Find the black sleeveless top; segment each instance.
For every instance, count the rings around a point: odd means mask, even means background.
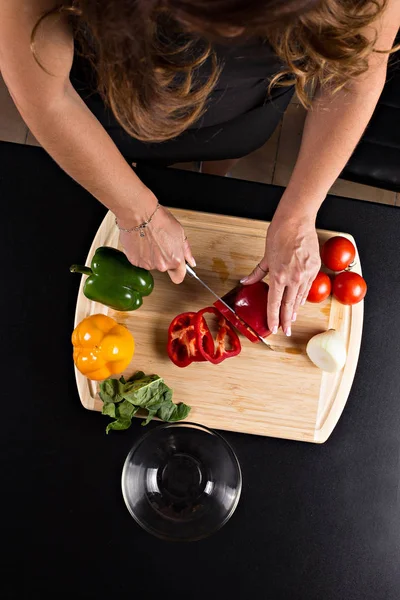
[[[222,71],[219,79],[209,99],[207,111],[196,126],[206,127],[225,123],[241,116],[256,108],[264,105],[282,93],[282,88],[273,88],[269,97],[268,88],[271,78],[284,68],[284,65],[268,44],[260,41],[256,41],[238,46],[215,46],[218,63],[222,65]]]
[[[200,119],[186,131],[175,139],[160,143],[145,143],[129,136],[120,126],[112,114],[104,105],[99,95],[95,93],[88,83],[90,79],[85,62],[76,53],[71,74],[71,82],[93,113],[104,127],[124,155],[136,161],[145,161],[162,164],[170,164],[177,162],[199,160],[217,160],[227,158],[239,158],[262,146],[272,133],[281,119],[293,93],[293,87],[275,87],[268,94],[268,86],[271,78],[285,67],[268,44],[259,41],[215,46],[218,62],[222,67],[221,75],[207,102],[207,109]],[[210,62],[199,69],[199,77],[206,77],[210,70]]]

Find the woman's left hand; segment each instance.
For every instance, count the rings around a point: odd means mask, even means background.
[[[299,306],[305,303],[312,283],[320,269],[321,264],[318,239],[315,227],[315,220],[308,217],[292,218],[286,218],[275,215],[268,230],[266,241],[265,255],[250,275],[240,281],[245,285],[254,283],[264,278],[269,271],[269,291],[267,312],[269,329],[276,334],[280,323],[286,336],[291,336],[291,325],[296,319]]]

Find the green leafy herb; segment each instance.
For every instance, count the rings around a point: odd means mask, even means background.
[[[114,419],[106,428],[106,434],[111,430],[123,430],[129,428],[133,416],[142,408],[148,411],[147,417],[141,425],[146,425],[155,417],[167,422],[175,422],[186,418],[192,408],[182,403],[174,404],[172,400],[173,392],[158,375],[146,375],[140,370],[127,380],[122,377],[118,379],[107,379],[100,384],[99,396],[104,403],[102,413]]]
[[[174,408],[173,412],[168,420],[170,422],[176,422],[185,419],[188,415],[191,409],[192,408],[183,403],[179,403],[175,405],[174,404]]]
[[[107,425],[106,432],[108,434],[110,430],[125,430],[129,428],[131,424],[131,419],[120,419],[113,421]]]
[[[118,410],[118,414],[120,418],[132,419],[133,415],[140,409],[126,400],[123,401],[123,402],[119,404],[117,408]]]
[[[102,409],[102,414],[109,416],[113,418],[117,418],[116,409],[116,405],[111,402],[105,402]]]
[[[124,384],[125,380],[122,378],[119,380],[110,378],[101,383],[101,397],[104,403],[110,403],[114,403],[113,404],[121,402],[123,399],[122,393],[124,388]]]

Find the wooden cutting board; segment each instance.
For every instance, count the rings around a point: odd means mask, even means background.
[[[281,332],[269,338],[276,351],[271,351],[261,343],[253,344],[241,336],[242,348],[241,354],[218,365],[207,363],[194,363],[182,369],[173,365],[166,354],[167,332],[170,322],[179,313],[198,310],[213,303],[214,299],[199,283],[188,276],[180,286],[173,285],[167,274],[155,273],[155,289],[137,312],[116,312],[98,303],[90,301],[83,295],[83,286],[86,276],[82,277],[76,308],[75,325],[89,315],[99,313],[108,314],[130,329],[135,338],[136,350],[131,363],[124,373],[126,377],[138,370],[162,376],[174,392],[174,402],[182,401],[192,406],[189,420],[212,428],[319,443],[325,442],[337,423],[349,395],[358,360],[363,324],[363,302],[351,307],[345,306],[330,298],[320,304],[307,304],[300,309],[297,322],[293,324],[292,337],[288,338]],[[240,278],[250,272],[264,253],[265,233],[269,223],[246,219],[174,209],[173,213],[182,223],[196,259],[198,275],[221,296],[235,286]],[[306,344],[312,336],[333,327],[342,333],[347,343],[348,358],[344,368],[340,373],[330,374],[321,371],[311,363],[306,354]],[[96,248],[104,245],[118,247],[118,233],[112,213],[108,213],[96,234],[86,262],[89,266]],[[75,369],[77,384],[82,404],[88,409],[101,411],[102,403],[98,396],[98,384],[89,381]],[[320,243],[339,232],[319,230]],[[360,260],[357,253],[355,271],[361,274]],[[348,238],[355,244],[351,235],[340,233]]]

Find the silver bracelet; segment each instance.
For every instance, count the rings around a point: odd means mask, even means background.
[[[118,223],[117,217],[115,217],[115,223],[118,228],[120,232],[130,233],[134,231],[139,231],[140,238],[141,237],[145,237],[145,233],[144,229],[149,225],[160,206],[159,202],[157,205],[152,215],[145,221],[141,224],[137,226],[127,229],[121,228]]]

